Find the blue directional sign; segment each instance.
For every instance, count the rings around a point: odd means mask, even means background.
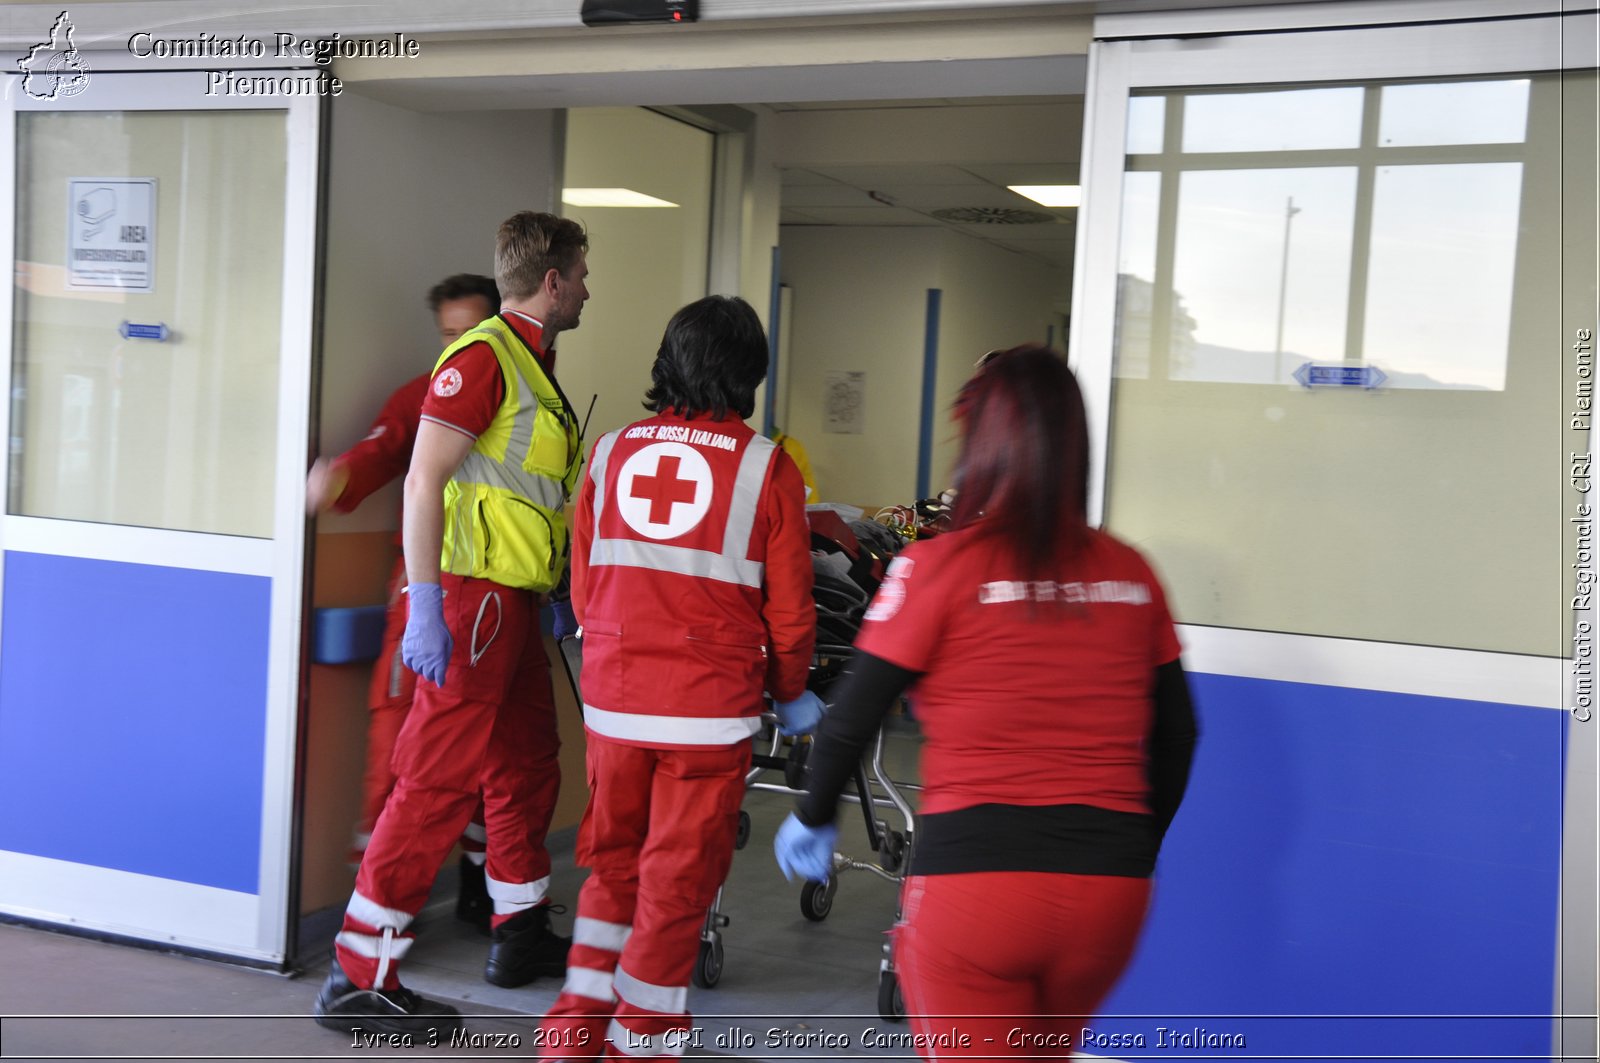
[[[125,320],[120,325],[118,330],[120,335],[125,339],[144,339],[165,342],[170,334],[168,328],[164,323],[148,324],[133,323]]]
[[[1386,382],[1387,376],[1379,367],[1368,365],[1317,365],[1307,362],[1296,369],[1293,376],[1304,387],[1337,387],[1374,389]]]

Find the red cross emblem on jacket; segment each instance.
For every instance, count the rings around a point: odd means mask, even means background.
[[[694,530],[705,518],[712,507],[713,473],[706,459],[695,448],[677,442],[657,442],[644,447],[626,458],[618,477],[618,511],[632,532],[656,540],[677,539]]]

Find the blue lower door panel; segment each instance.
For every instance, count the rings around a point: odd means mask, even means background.
[[[259,877],[270,589],[267,578],[7,551],[0,631],[0,849],[255,894]]]
[[[1550,1050],[1563,804],[1562,751],[1566,713],[1545,709],[1210,675],[1194,675],[1192,680],[1203,731],[1190,790],[1161,855],[1153,907],[1134,962],[1090,1028],[1105,1039],[1083,1045],[1089,1052],[1125,1057],[1174,1051],[1217,1057],[1357,1059],[1405,1056],[1416,1058],[1545,1057]]]

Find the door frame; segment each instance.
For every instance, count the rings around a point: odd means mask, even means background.
[[[0,198],[15,204],[17,114],[54,111],[285,111],[286,162],[273,528],[270,540],[9,515],[0,516],[0,551],[43,551],[62,556],[264,577],[271,583],[258,893],[252,895],[56,860],[0,852],[0,875],[25,874],[48,903],[3,905],[7,915],[279,967],[291,959],[298,894],[297,751],[301,695],[305,552],[304,479],[308,446],[318,260],[321,100],[314,96],[207,96],[196,90],[201,71],[92,72],[89,88],[74,97],[38,101],[20,90],[20,75],[6,77],[5,103],[0,106],[0,142],[7,163],[0,167]],[[15,337],[15,285],[0,295],[0,336]],[[16,248],[16,220],[10,209],[0,212],[0,246]],[[11,404],[0,402],[0,438],[10,438]],[[12,357],[0,363],[0,385],[11,394]]]
[[[1097,524],[1104,520],[1116,334],[1116,302],[1128,99],[1134,90],[1194,86],[1280,85],[1591,69],[1600,64],[1600,14],[1562,14],[1560,5],[1530,0],[1502,4],[1479,0],[1443,5],[1427,0],[1394,0],[1382,4],[1354,2],[1235,10],[1098,16],[1095,21],[1084,129],[1082,222],[1077,235],[1070,360],[1079,376],[1090,418],[1092,466],[1100,472],[1091,485],[1090,517]],[[1186,665],[1196,672],[1566,710],[1575,706],[1572,659],[1470,651],[1199,625],[1180,625]],[[1573,712],[1559,766],[1565,773],[1557,964],[1552,993],[1553,1047],[1558,1057],[1593,1058],[1600,1031],[1597,1021],[1596,834],[1600,723]],[[1593,609],[1574,612],[1573,621],[1595,622]],[[1552,466],[1566,459],[1552,448]]]

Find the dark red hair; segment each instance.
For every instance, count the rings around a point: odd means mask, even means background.
[[[989,533],[1001,537],[1012,549],[1031,578],[1048,576],[1053,562],[1066,560],[1080,549],[1087,532],[1088,433],[1082,395],[1073,373],[1059,354],[1042,346],[1025,345],[988,355],[957,397],[954,414],[964,433],[956,468],[955,529],[983,521]]]

